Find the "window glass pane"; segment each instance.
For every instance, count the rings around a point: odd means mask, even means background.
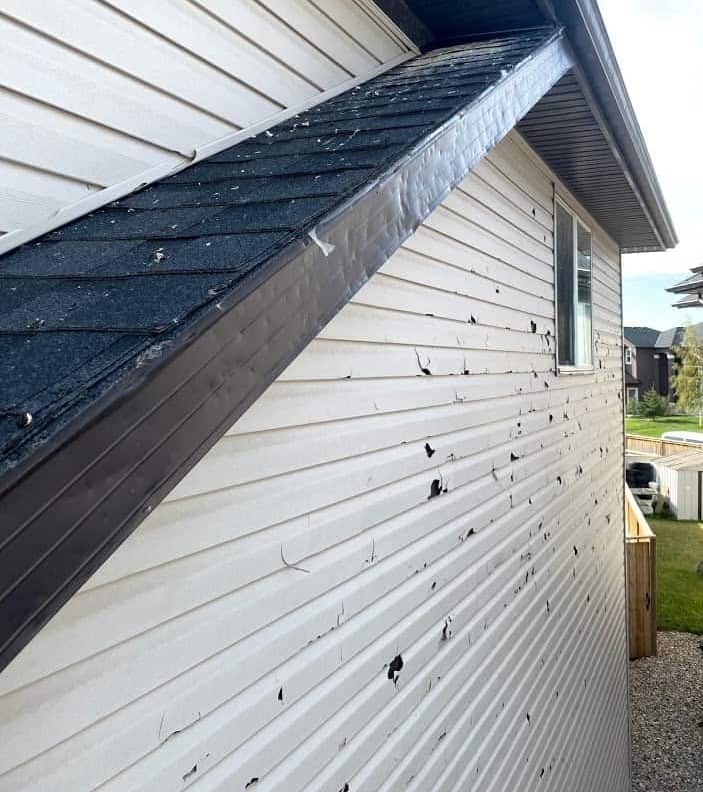
[[[556,207],[556,232],[557,292],[558,360],[559,364],[568,365],[573,365],[575,361],[574,348],[574,280],[573,253],[573,217],[557,202]]]
[[[591,235],[589,231],[577,223],[577,284],[576,331],[575,356],[577,365],[590,365],[592,361],[591,273]]]

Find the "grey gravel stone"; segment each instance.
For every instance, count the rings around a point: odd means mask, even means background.
[[[630,681],[632,724],[632,792],[701,792],[703,788],[703,652],[700,646],[701,636],[686,633],[658,632],[658,657],[639,659],[630,663]]]

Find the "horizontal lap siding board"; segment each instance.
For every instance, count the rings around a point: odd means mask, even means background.
[[[93,789],[295,790],[373,792],[532,789],[621,792],[628,789],[625,610],[623,564],[619,256],[612,242],[594,227],[594,374],[555,377],[549,173],[517,135],[511,134],[400,249],[25,650],[0,674],[0,708],[4,719],[0,790]],[[388,678],[389,665],[399,653],[404,661],[395,683]]]
[[[51,4],[5,0],[0,8],[0,73],[0,121],[4,133],[0,145],[0,177],[5,195],[0,198],[0,228],[7,232],[43,222],[57,211],[91,194],[146,174],[156,166],[166,170],[184,165],[195,150],[269,119],[273,125],[287,108],[298,107],[352,79],[364,77],[410,49],[410,43],[383,14],[370,12],[366,0],[335,0],[333,4],[301,0],[284,4],[259,0],[163,0],[159,2],[71,0]],[[18,186],[15,172],[18,167],[28,172]]]

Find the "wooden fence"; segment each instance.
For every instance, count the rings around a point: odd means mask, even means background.
[[[629,649],[631,659],[657,654],[656,596],[656,538],[643,515],[637,502],[629,487],[625,486],[625,522],[626,568],[628,595],[628,619]]]
[[[684,452],[692,450],[703,450],[703,446],[700,444],[677,441],[665,440],[658,438],[629,434],[625,434],[625,448],[626,452],[638,452],[656,456],[666,456],[680,452]]]

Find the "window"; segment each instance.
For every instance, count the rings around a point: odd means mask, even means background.
[[[632,363],[632,351],[629,347],[625,347],[625,364],[627,365],[631,365]]]
[[[591,272],[591,232],[560,201],[556,201],[556,268],[558,363],[560,367],[590,368],[592,364]]]

